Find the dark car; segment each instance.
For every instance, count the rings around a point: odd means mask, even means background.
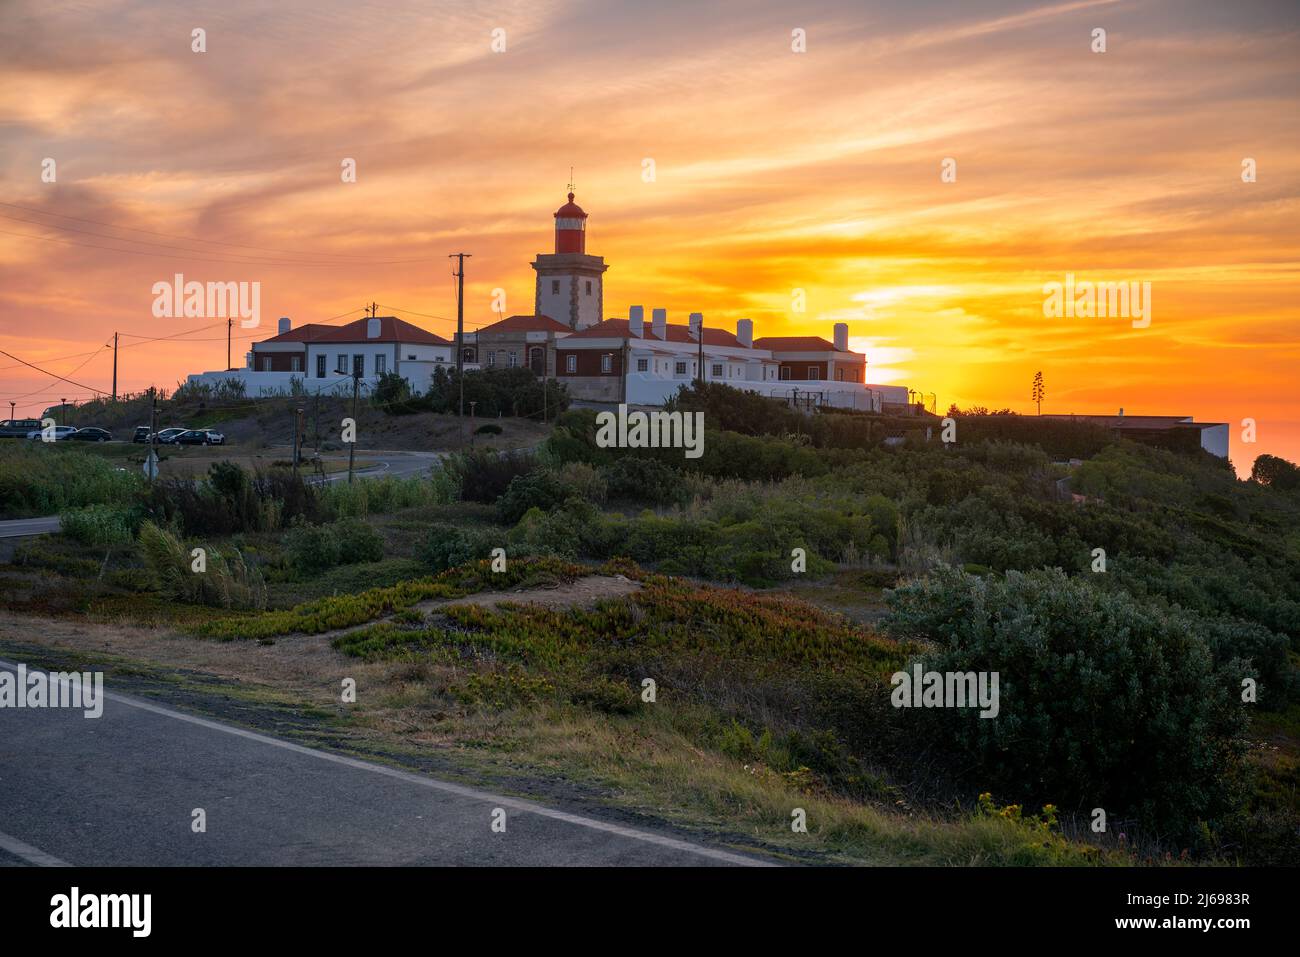
[[[137,426],[132,441],[135,443],[147,443],[151,434],[149,426]]]
[[[160,431],[150,438],[155,438],[159,444],[174,444],[180,436],[191,430],[181,428],[172,427]]]
[[[76,441],[104,442],[112,440],[112,435],[109,431],[95,427],[89,427],[80,429],[66,437],[69,441]]]
[[[42,422],[38,419],[11,419],[0,421],[0,438],[25,438],[33,430],[39,430]]]
[[[221,434],[207,430],[189,430],[177,436],[174,440],[175,444],[184,445],[215,445],[224,443],[224,438]]]

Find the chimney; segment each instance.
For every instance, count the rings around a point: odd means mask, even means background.
[[[701,331],[703,324],[703,317],[702,313],[695,312],[690,314],[688,326],[689,334],[693,340],[699,341],[701,337]]]
[[[836,323],[834,326],[834,347],[836,351],[844,352],[848,352],[848,325],[845,323]]]
[[[291,331],[292,327],[292,323],[290,317],[281,317],[278,321],[278,334],[283,334]]]
[[[644,334],[644,309],[642,305],[629,306],[629,328],[631,336],[637,338],[643,338]]]
[[[368,339],[376,339],[380,337],[381,333],[381,320],[377,317],[370,317],[367,322],[367,332],[366,334]]]
[[[666,340],[667,336],[666,331],[667,320],[666,315],[666,309],[658,308],[652,310],[652,332],[655,337],[662,340]]]
[[[741,345],[747,348],[752,348],[753,340],[753,320],[745,317],[737,321],[736,332],[736,337],[740,341]]]
[[[1118,411],[1118,414],[1121,419],[1124,415],[1124,410],[1121,406]]]

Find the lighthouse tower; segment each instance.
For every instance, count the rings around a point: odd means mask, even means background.
[[[587,254],[585,245],[588,214],[574,202],[574,193],[569,192],[567,203],[554,212],[555,232],[554,254],[538,254],[532,266],[536,273],[535,314],[548,316],[577,330],[599,323],[603,317],[603,273],[608,269],[602,257]]]

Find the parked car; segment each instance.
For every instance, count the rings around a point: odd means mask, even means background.
[[[190,430],[183,428],[177,428],[173,427],[165,429],[159,431],[156,435],[157,440],[159,444],[171,444],[175,443],[178,437]]]
[[[217,445],[224,444],[224,436],[220,433],[210,430],[189,430],[174,438],[175,444],[186,445]]]
[[[25,438],[33,430],[39,430],[42,422],[38,419],[11,419],[0,421],[0,438]]]
[[[53,438],[57,441],[66,439],[74,433],[78,431],[75,427],[69,426],[55,426]],[[43,435],[43,429],[38,428],[28,432],[27,437],[30,440],[41,440]]]
[[[135,429],[132,441],[135,443],[145,443],[149,441],[149,437],[151,433],[149,426],[138,426]]]
[[[70,440],[77,441],[104,442],[112,440],[113,437],[110,431],[95,427],[80,428],[66,438]]]

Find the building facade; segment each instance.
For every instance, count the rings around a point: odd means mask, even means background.
[[[556,344],[572,332],[572,328],[544,315],[516,315],[464,335],[463,353],[466,362],[474,363],[483,369],[528,368],[537,375],[550,378],[556,376]]]
[[[366,386],[373,386],[384,373],[393,372],[406,378],[413,392],[427,391],[435,368],[454,365],[454,343],[394,316],[363,318],[339,327],[310,323],[294,330],[290,318],[280,318],[277,336],[252,344],[244,369],[204,373],[188,376],[191,383],[214,385],[233,379],[243,381],[246,395],[255,396],[301,391],[324,393],[350,391],[354,375]]]

